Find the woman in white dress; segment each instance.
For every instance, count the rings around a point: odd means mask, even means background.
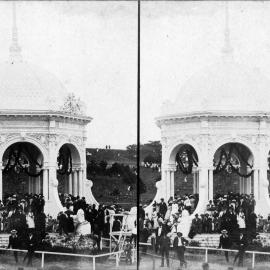
[[[237,217],[237,221],[239,228],[240,232],[244,233],[242,232],[244,232],[246,228],[245,215],[242,209],[241,209],[238,214]]]
[[[33,210],[28,210],[30,211],[26,213],[26,221],[28,228],[28,233],[31,232],[32,232],[32,234],[35,229],[34,215],[32,211]]]

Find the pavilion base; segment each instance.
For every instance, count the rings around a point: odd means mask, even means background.
[[[50,200],[45,202],[44,211],[46,215],[49,215],[53,217],[54,218],[56,218],[59,213],[59,212],[64,211],[64,207],[63,207],[60,202],[60,206],[56,201]]]

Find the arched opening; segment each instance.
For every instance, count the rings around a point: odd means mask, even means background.
[[[57,161],[57,170],[58,190],[60,198],[63,205],[65,205],[65,194],[69,194],[75,196],[79,196],[80,190],[80,180],[81,176],[80,174],[81,170],[80,165],[81,167],[81,162],[80,155],[76,147],[72,144],[67,143],[62,145],[58,152]]]
[[[214,198],[221,195],[228,195],[229,193],[236,194],[247,194],[249,195],[254,193],[253,175],[253,171],[254,157],[249,148],[242,144],[238,143],[227,143],[218,148],[214,155],[213,166],[214,166],[213,177],[213,188]]]
[[[192,213],[196,208],[199,198],[199,183],[198,160],[198,156],[196,151],[192,145],[186,144],[181,144],[176,148],[174,152],[175,156],[175,160],[176,170],[174,174],[174,195],[173,193],[175,199],[180,201],[180,204],[190,207],[190,213]]]
[[[22,197],[26,194],[43,194],[43,156],[39,148],[33,144],[28,142],[18,142],[9,146],[5,151],[3,155],[2,161],[3,167],[2,175],[3,179],[3,198],[4,200],[10,196],[15,194],[18,196]]]
[[[267,160],[268,164],[267,173],[267,179],[269,184],[268,187],[268,193],[270,198],[270,152],[269,150]]]

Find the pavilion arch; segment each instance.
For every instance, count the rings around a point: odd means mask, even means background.
[[[57,159],[58,154],[60,149],[65,145],[68,145],[73,154],[76,161],[76,163],[83,163],[84,158],[86,158],[82,155],[84,154],[80,151],[80,147],[74,141],[62,140],[57,146],[54,153],[54,159]]]
[[[43,194],[43,184],[44,180],[43,176],[44,162],[45,162],[44,155],[38,144],[34,144],[26,140],[13,140],[5,144],[5,151],[3,152],[4,146],[1,150],[1,155],[2,171],[0,181],[1,179],[1,194],[1,198],[5,198],[6,195],[15,194],[19,194],[22,196],[27,193]]]
[[[62,194],[70,194],[74,196],[83,196],[83,189],[84,191],[83,182],[83,160],[80,152],[77,146],[70,142],[62,144],[58,147],[57,155],[58,153],[57,160],[58,168],[56,171],[58,183],[58,192]]]
[[[13,144],[20,142],[25,142],[30,143],[34,145],[39,149],[43,156],[44,162],[45,163],[47,163],[49,160],[48,156],[48,152],[46,148],[37,140],[27,136],[23,138],[18,136],[11,139],[1,145],[0,146],[0,157],[4,158],[3,157],[3,155],[7,148]],[[2,163],[2,158],[1,161]]]
[[[253,177],[254,169],[255,157],[253,153],[249,147],[245,144],[233,141],[235,142],[228,142],[219,146],[216,150],[213,156],[213,169],[212,178],[209,182],[209,199],[213,199],[215,194],[221,194],[223,195],[229,192],[244,194],[249,194],[254,193],[254,182]],[[228,160],[229,164],[225,162]]]
[[[145,211],[150,213],[152,210],[152,206],[155,201],[158,202],[162,198],[164,198],[166,202],[170,197],[174,197],[175,194],[174,189],[174,179],[175,179],[174,175],[176,171],[177,168],[176,163],[176,156],[179,150],[184,146],[188,146],[193,149],[196,154],[197,160],[199,156],[199,149],[198,145],[194,145],[194,141],[191,142],[187,141],[179,140],[169,147],[168,148],[163,146],[162,149],[162,171],[161,180],[156,183],[157,191],[156,195],[151,204],[146,207]],[[198,185],[198,180],[197,183]]]
[[[245,140],[240,138],[235,139],[229,138],[226,139],[220,140],[215,141],[217,142],[213,144],[209,152],[209,154],[210,160],[208,161],[212,162],[212,158],[215,154],[217,150],[221,147],[226,144],[233,143],[237,143],[245,146],[250,151],[254,158],[254,165],[256,161],[255,158],[256,154],[257,156],[257,150],[255,146],[249,140]],[[212,164],[211,163],[208,165],[212,166]]]
[[[180,148],[184,145],[190,145],[195,151],[198,157],[201,156],[200,149],[198,145],[193,141],[186,141],[180,140],[171,145],[166,151],[166,153],[162,151],[162,156],[164,153],[164,162],[167,164],[175,164],[175,159],[176,155]]]

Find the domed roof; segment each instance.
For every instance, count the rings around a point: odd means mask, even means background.
[[[176,100],[173,104],[166,104],[163,108],[163,115],[174,114],[186,114],[198,112],[270,112],[270,81],[256,69],[249,68],[238,64],[231,59],[222,59],[222,60],[194,75],[188,80],[185,83],[181,89]]]
[[[62,84],[58,81],[56,77],[48,72],[40,68],[26,62],[20,61],[11,61],[1,64],[0,65],[0,110],[6,110],[27,111],[31,110],[40,111],[59,111],[64,102],[67,93]]]

